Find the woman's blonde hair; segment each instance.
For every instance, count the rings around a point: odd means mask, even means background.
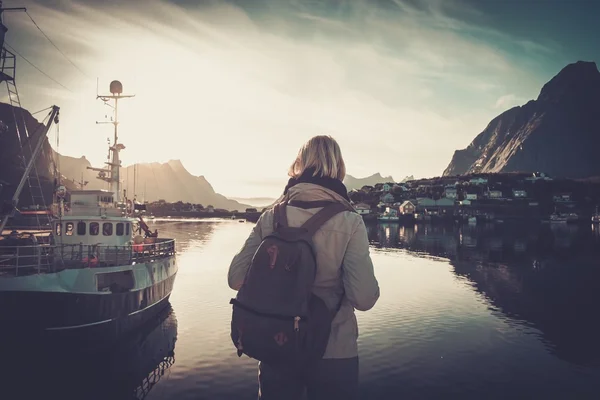
[[[339,145],[331,136],[321,135],[313,137],[309,140],[301,147],[295,160],[292,164],[289,169],[288,175],[293,178],[299,178],[308,168],[314,168],[313,176],[321,176],[341,180],[345,179],[346,169]]]

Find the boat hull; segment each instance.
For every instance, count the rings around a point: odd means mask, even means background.
[[[147,321],[167,306],[175,281],[177,270],[173,257],[173,262],[151,263],[130,267],[140,278],[138,287],[123,292],[75,292],[55,289],[59,282],[65,281],[73,271],[20,278],[15,290],[0,290],[0,323],[3,328],[0,336],[27,336],[61,338],[71,341],[83,341],[99,344],[110,342]],[[87,281],[97,279],[93,269],[79,271],[78,279]],[[35,290],[35,286],[42,278],[45,283],[58,282],[55,286],[48,284],[48,288]],[[106,273],[107,269],[99,269],[102,273]]]

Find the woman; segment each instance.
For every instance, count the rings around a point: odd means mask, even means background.
[[[263,363],[259,363],[259,399],[300,399],[305,388],[310,399],[357,399],[358,379],[358,351],[357,347],[358,329],[354,310],[367,311],[374,306],[379,297],[379,289],[369,252],[367,232],[362,217],[356,213],[348,211],[338,214],[325,223],[313,236],[318,269],[315,279],[313,292],[324,300],[332,311],[341,303],[341,307],[332,323],[329,341],[323,358],[316,367],[301,377],[294,376]],[[279,202],[286,198],[293,204],[286,207],[288,224],[293,227],[299,227],[320,209],[309,202],[337,201],[350,206],[347,190],[342,182],[345,176],[345,166],[338,143],[329,136],[316,136],[303,145],[289,170],[290,179]],[[235,255],[229,269],[228,278],[230,288],[237,290],[242,286],[247,269],[263,237],[271,233],[273,229],[273,210],[269,209],[263,213],[239,253]]]

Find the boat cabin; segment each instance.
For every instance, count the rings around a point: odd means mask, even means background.
[[[53,239],[56,244],[79,245],[124,246],[129,245],[135,234],[134,232],[137,228],[137,219],[125,216],[124,208],[114,204],[114,193],[104,190],[81,190],[70,192],[70,205],[65,210],[62,217],[53,221]]]

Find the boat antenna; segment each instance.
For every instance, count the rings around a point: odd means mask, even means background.
[[[123,87],[120,81],[115,80],[110,83],[110,89],[111,95],[103,95],[97,94],[96,98],[101,100],[114,109],[114,116],[110,122],[96,122],[96,124],[113,124],[114,128],[114,139],[111,147],[109,142],[109,161],[106,162],[108,168],[102,168],[86,167],[89,169],[99,172],[98,179],[106,181],[110,184],[110,190],[113,192],[116,204],[121,202],[121,189],[120,170],[121,162],[119,156],[119,152],[125,148],[124,144],[118,142],[118,101],[121,99],[134,97],[136,95],[122,95]],[[107,103],[111,100],[114,100],[114,107]]]

